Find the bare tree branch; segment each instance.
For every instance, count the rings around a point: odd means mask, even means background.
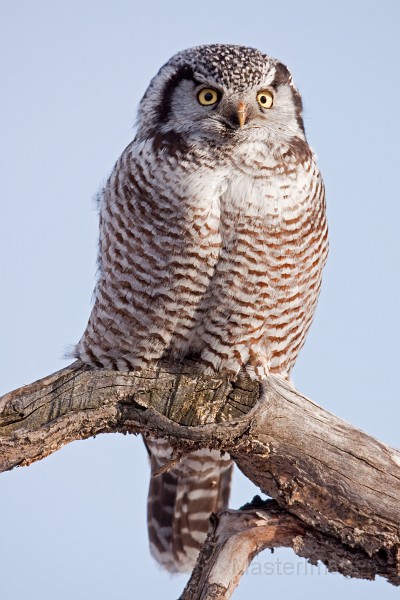
[[[215,448],[218,439],[226,441],[230,427],[226,430],[223,422],[236,418],[232,424],[234,435],[239,435],[244,431],[251,419],[249,414],[242,420],[237,418],[246,414],[256,403],[260,394],[260,385],[242,376],[232,383],[228,378],[201,376],[190,362],[178,366],[166,365],[154,371],[124,372],[91,369],[76,361],[72,365],[38,381],[0,397],[0,472],[18,466],[25,466],[54,452],[71,441],[109,432],[136,433],[153,433],[160,436],[172,435],[180,440],[179,453],[207,444],[208,437],[216,436],[213,442]],[[191,432],[184,445],[184,431]],[[210,423],[204,428],[193,427]]]
[[[140,433],[168,437],[175,450],[174,462],[183,455],[202,446],[229,452],[245,475],[277,502],[244,515],[229,511],[217,516],[203,553],[214,555],[212,575],[226,560],[226,544],[243,544],[248,550],[223,595],[189,595],[187,591],[182,598],[228,598],[246,564],[259,548],[286,544],[313,562],[320,559],[332,570],[356,577],[372,578],[379,574],[395,585],[400,585],[400,453],[351,426],[304,397],[284,380],[271,376],[261,386],[242,375],[235,381],[222,377],[205,376],[197,372],[195,364],[164,365],[157,370],[126,373],[89,369],[78,361],[59,372],[0,398],[0,471],[41,459],[71,441],[106,432]],[[202,578],[203,589],[213,581]]]
[[[209,533],[198,559],[196,566],[180,600],[226,599],[230,597],[239,582],[240,578],[246,570],[256,554],[266,548],[293,546],[297,535],[305,534],[306,528],[298,519],[281,510],[275,501],[265,502],[263,507],[254,507],[239,511],[229,510],[211,516]]]
[[[317,565],[318,559],[325,563],[329,571],[338,571],[345,575],[372,580],[373,573],[387,575],[384,562],[382,562],[383,572],[379,572],[378,562],[360,550],[354,550],[340,543],[334,538],[322,535],[314,529],[305,525],[301,520],[285,511],[273,500],[262,501],[259,497],[255,497],[252,503],[239,510],[227,510],[211,516],[208,536],[200,554],[195,568],[180,600],[204,600],[209,598],[223,600],[230,598],[241,577],[257,554],[267,548],[290,547],[300,556],[307,558],[311,564]]]

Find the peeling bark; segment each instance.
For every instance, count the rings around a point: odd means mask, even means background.
[[[228,452],[246,476],[276,501],[272,504],[248,508],[244,511],[226,511],[216,517],[200,558],[201,569],[195,569],[190,586],[181,598],[228,598],[253,555],[265,546],[286,545],[314,563],[319,559],[331,570],[355,577],[374,578],[378,573],[395,585],[400,585],[400,453],[351,426],[304,397],[286,381],[272,375],[261,385],[242,375],[235,381],[219,376],[205,376],[196,371],[196,365],[188,362],[177,365],[162,365],[157,371],[123,372],[90,369],[78,361],[65,369],[0,398],[0,471],[31,463],[50,454],[69,442],[108,432],[138,433],[167,437],[175,450],[175,462],[187,453],[202,447],[216,448]],[[240,546],[242,559],[226,579],[228,556]]]

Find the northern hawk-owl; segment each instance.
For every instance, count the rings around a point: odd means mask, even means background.
[[[328,244],[323,182],[304,132],[301,98],[285,65],[255,49],[230,45],[204,45],[177,53],[154,76],[140,103],[136,137],[121,154],[100,196],[99,276],[90,320],[74,354],[84,362],[95,367],[123,370],[139,369],[157,364],[158,360],[191,356],[206,373],[221,372],[234,377],[242,368],[259,381],[272,372],[288,378],[314,316]],[[209,513],[227,505],[232,464],[227,456],[204,450],[192,454],[169,472],[151,480],[148,509],[150,544],[154,556],[171,571],[189,569],[205,537]],[[171,455],[167,442],[151,440],[147,444],[155,470]]]

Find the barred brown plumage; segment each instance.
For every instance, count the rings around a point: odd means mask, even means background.
[[[168,471],[158,476],[152,476],[149,488],[147,514],[150,545],[151,552],[158,562],[171,572],[188,571],[192,568],[207,532],[210,514],[225,508],[229,499],[231,477],[233,464],[229,456],[216,451],[198,450]],[[152,474],[171,459],[171,448],[167,441],[148,438],[145,443],[149,452]]]
[[[301,98],[285,65],[256,50],[239,46],[209,45],[180,52],[163,66],[150,84],[140,104],[136,138],[120,156],[100,196],[99,278],[90,320],[74,354],[84,362],[97,367],[128,370],[156,365],[160,359],[176,359],[191,355],[205,372],[224,372],[235,378],[240,369],[246,369],[253,378],[262,379],[272,372],[288,377],[309,329],[316,306],[328,247],[323,183],[304,132]],[[169,473],[151,479],[149,502],[149,534],[153,554],[169,569],[188,569],[206,532],[206,514],[227,504],[231,465],[226,457],[204,451],[191,455]],[[147,441],[153,469],[170,453],[164,442]],[[204,88],[213,90],[206,104],[199,102],[199,92]],[[271,99],[263,104],[257,98]]]

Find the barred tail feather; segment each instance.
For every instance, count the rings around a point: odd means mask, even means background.
[[[151,476],[149,489],[147,513],[150,550],[155,559],[170,572],[184,572],[192,570],[207,533],[209,516],[213,512],[223,510],[228,504],[233,463],[227,454],[221,455],[220,451],[202,449],[192,453],[169,471],[158,476]],[[171,448],[166,440],[149,438],[145,441],[150,457],[152,474],[171,459]]]

